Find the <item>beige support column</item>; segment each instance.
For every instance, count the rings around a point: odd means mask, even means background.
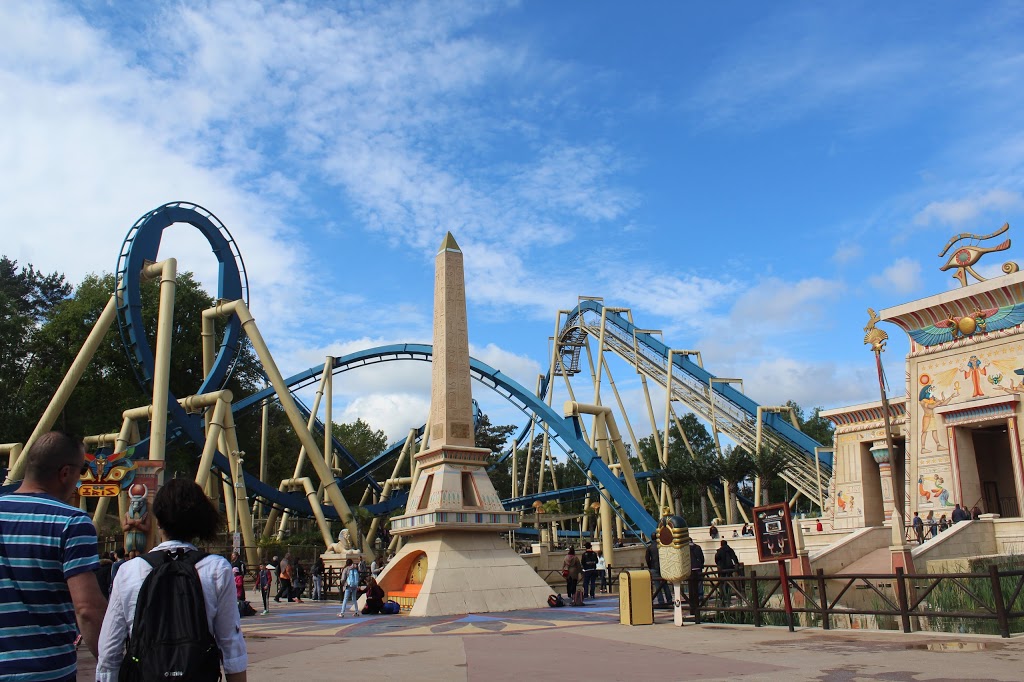
[[[280,402],[320,479],[325,485],[325,492],[345,526],[349,529],[351,537],[356,538],[360,535],[351,510],[340,491],[329,467],[309,430],[304,423],[291,395],[289,389],[244,301],[237,300],[232,302],[216,305],[214,314],[224,315],[234,313],[238,316],[246,333],[249,337],[266,373],[277,393]],[[204,317],[211,311],[204,311]]]
[[[231,455],[231,449],[227,442],[223,431],[218,442],[221,451],[229,461],[230,469],[226,479],[222,476],[218,477],[223,493],[223,498],[227,521],[228,532],[232,533],[237,532],[237,511],[235,505],[235,497],[232,484],[236,476],[235,467],[236,460]]]
[[[407,438],[393,469],[391,476],[384,484],[380,496],[380,501],[385,501],[390,499],[391,492],[394,486],[400,484],[399,481],[412,484],[412,476],[399,478],[400,469],[415,443],[416,433],[416,429],[410,429]],[[372,539],[376,536],[380,523],[380,517],[376,516],[371,523],[365,541],[364,547],[372,547]]]
[[[324,424],[324,456],[331,455],[333,465],[333,456],[334,452],[333,441],[333,374],[334,358],[326,355],[323,372],[324,376],[323,380],[324,392],[325,415]],[[314,416],[318,412],[314,408],[313,412]]]
[[[742,393],[742,379],[734,378],[725,378],[711,377],[709,380],[709,399],[712,422],[713,433],[717,452],[721,457],[722,453],[719,435],[719,431],[715,414],[714,392],[713,387],[715,383],[722,383],[726,384],[735,383],[740,383]],[[724,494],[726,505],[726,515],[728,524],[732,524],[734,520],[736,507],[736,503],[727,483],[723,481]]]
[[[608,375],[609,383],[630,437],[634,449],[641,464],[643,471],[648,472],[649,470],[648,464],[640,454],[640,446],[633,430],[620,395],[609,367],[606,360],[602,356],[602,361],[605,367],[605,371]],[[648,478],[647,485],[652,498],[657,498],[657,491],[652,481]]]
[[[316,420],[316,416],[327,385],[330,382],[331,372],[324,371],[315,394],[313,404],[307,422],[307,429],[311,432]],[[307,455],[305,446],[301,446],[299,452],[294,470],[292,479],[297,480],[302,476],[302,471]],[[277,535],[278,540],[283,538],[290,515],[289,511],[284,511],[281,515]],[[330,442],[328,437],[324,442]],[[324,485],[323,480],[321,480],[321,485]]]
[[[608,406],[589,405],[568,401],[563,405],[563,414],[567,416],[578,416],[584,414],[596,415],[597,423],[600,427],[599,433],[595,433],[595,441],[598,445],[604,441],[609,458],[603,458],[610,467],[621,467],[627,488],[637,501],[642,504],[642,495],[636,481],[634,473],[612,413],[612,408]],[[611,451],[606,447],[610,441],[612,446]],[[611,453],[615,454],[617,462],[611,458]]]
[[[226,420],[229,414],[233,395],[229,390],[219,391],[220,399],[216,401],[212,412],[208,412],[207,425],[207,439],[202,452],[195,482],[205,489],[207,488],[213,461],[213,457],[226,424]]]
[[[294,487],[303,488],[325,543],[325,548],[334,542],[331,536],[330,530],[325,517],[321,506],[317,499],[316,490],[311,480],[307,477],[296,479],[285,479],[281,484],[283,490]]]
[[[122,426],[115,438],[113,445],[114,445],[114,454],[126,452],[128,447],[134,421],[129,419],[123,419]],[[96,509],[94,510],[93,521],[94,525],[98,529],[107,510],[111,498],[103,497],[98,499]],[[127,495],[123,492],[118,495]]]
[[[259,479],[261,483],[266,483],[268,460],[267,462],[268,439],[269,417],[269,399],[265,399],[262,404],[261,413],[261,437],[260,450]],[[259,517],[265,517],[268,512],[268,505],[264,501],[260,506],[261,512]]]
[[[8,470],[12,470],[23,450],[23,443],[8,443],[6,444],[0,444],[0,455],[4,454],[8,454]]]
[[[52,430],[53,426],[96,351],[102,343],[116,316],[116,296],[112,295],[97,320],[80,350],[54,394],[36,426],[15,462],[10,467],[5,483],[9,485],[23,478],[26,459],[24,455],[28,454],[32,446],[40,436]]]
[[[162,262],[146,266],[143,270],[143,278],[160,277],[159,307],[154,358],[153,391],[153,413],[150,434],[149,459],[153,461],[164,461],[166,448],[169,389],[169,380],[176,282],[176,259],[170,257]],[[157,473],[158,481],[162,484],[164,475],[163,468]]]
[[[239,531],[242,535],[247,561],[250,566],[258,565],[259,557],[252,521],[251,511],[249,507],[244,475],[244,452],[239,449],[232,413],[229,408],[226,415],[226,424],[224,430],[224,438],[230,453],[229,458],[232,464],[234,495],[234,506],[237,514]]]

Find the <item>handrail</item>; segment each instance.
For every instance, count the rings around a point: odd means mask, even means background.
[[[849,574],[826,575],[821,568],[811,575],[789,575],[786,580],[796,602],[791,611],[795,614],[807,614],[807,623],[817,619],[823,629],[832,629],[831,617],[857,615],[887,616],[900,619],[902,631],[910,633],[913,629],[912,619],[969,619],[994,622],[1001,637],[1009,637],[1011,620],[1024,618],[1024,569],[1002,570],[991,564],[988,571],[971,573],[907,573],[898,568],[895,573]],[[754,626],[763,626],[765,614],[786,614],[780,602],[781,581],[778,575],[758,575],[755,569],[745,576],[741,566],[738,573],[723,576],[715,569],[706,569],[701,578],[703,589],[697,589],[696,578],[688,585],[689,601],[684,601],[696,623],[701,623],[701,613],[751,615]],[[958,606],[959,610],[938,610],[930,598],[940,583],[955,585],[963,599]],[[879,600],[873,609],[839,604],[840,600],[853,587],[872,590]],[[991,595],[982,595],[982,588],[987,589]],[[1009,586],[1008,598],[1003,585]]]

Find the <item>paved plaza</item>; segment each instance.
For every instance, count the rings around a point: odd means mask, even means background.
[[[317,680],[462,680],[479,681],[571,679],[576,680],[784,680],[857,681],[1021,680],[1024,675],[1024,636],[1007,639],[986,636],[885,633],[866,631],[804,629],[790,634],[785,628],[712,625],[673,627],[670,611],[657,611],[655,625],[631,627],[619,625],[617,598],[603,598],[582,607],[445,617],[370,616],[337,618],[338,603],[271,604],[272,614],[243,619],[250,660],[249,680],[279,682],[286,679]],[[80,652],[80,680],[91,680],[94,662],[90,654]]]

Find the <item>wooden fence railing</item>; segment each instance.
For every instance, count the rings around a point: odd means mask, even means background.
[[[1001,570],[993,564],[985,573],[907,574],[900,568],[893,574],[846,574],[826,575],[820,569],[812,575],[794,575],[787,578],[795,602],[792,613],[807,615],[807,622],[818,621],[823,629],[830,630],[832,618],[837,616],[866,615],[898,619],[903,632],[912,632],[912,618],[966,619],[990,622],[1001,636],[1009,638],[1012,620],[1024,618],[1024,570]],[[754,569],[745,575],[722,576],[713,569],[704,572],[700,586],[695,578],[688,584],[686,605],[697,623],[701,622],[703,614],[723,614],[748,615],[754,626],[762,626],[769,614],[779,614],[775,620],[785,619],[786,613],[781,603],[782,583],[779,577],[758,575]],[[852,589],[869,590],[874,603],[871,608],[842,602]],[[935,599],[942,586],[948,587],[945,600]],[[1017,621],[1015,630],[1024,629],[1024,621]],[[893,590],[878,585],[892,585]]]

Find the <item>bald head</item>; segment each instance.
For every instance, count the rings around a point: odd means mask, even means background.
[[[27,456],[26,471],[26,479],[41,485],[53,484],[62,477],[62,469],[67,466],[74,469],[74,479],[79,478],[79,470],[84,459],[84,445],[78,438],[59,431],[51,431],[41,436],[32,446]]]

